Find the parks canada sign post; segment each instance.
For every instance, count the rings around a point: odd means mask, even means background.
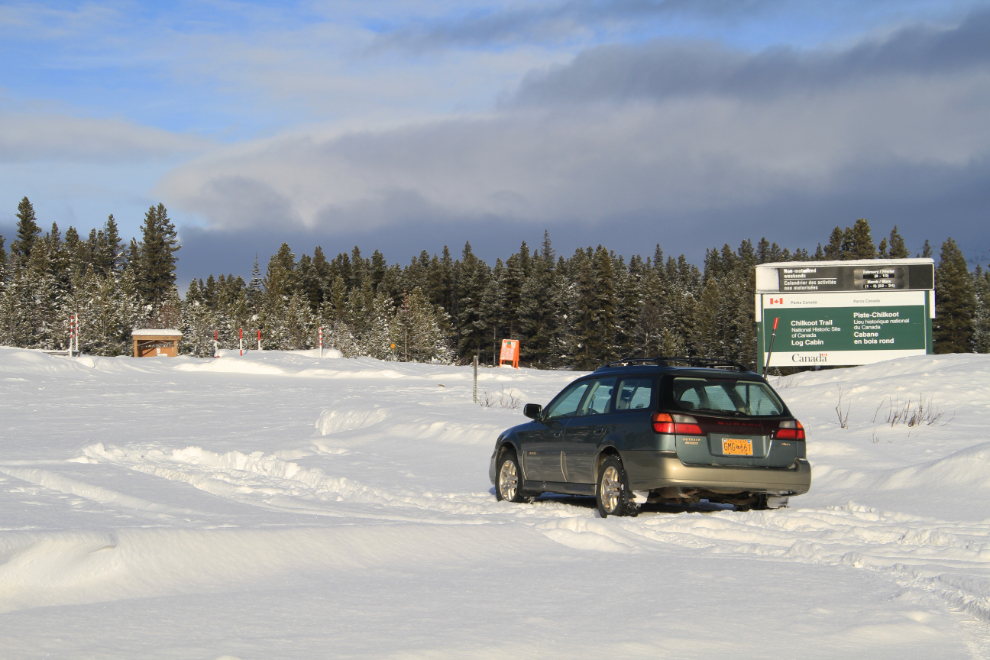
[[[934,263],[932,259],[884,259],[868,260],[773,263],[756,266],[756,316],[758,324],[758,369],[761,373],[766,365],[774,324],[778,320],[769,366],[862,365],[895,358],[932,353],[932,320],[935,315],[934,284]]]

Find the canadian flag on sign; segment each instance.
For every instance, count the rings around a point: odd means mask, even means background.
[[[783,298],[775,298],[771,297],[769,300],[769,304],[771,305],[778,304],[783,304]]]

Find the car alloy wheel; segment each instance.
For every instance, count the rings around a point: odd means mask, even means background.
[[[516,454],[510,449],[506,449],[499,458],[496,497],[498,501],[521,502],[526,500],[522,490],[521,475]]]
[[[601,500],[603,508],[610,514],[614,514],[619,507],[622,494],[622,486],[618,470],[614,466],[608,465],[603,472],[601,483]]]
[[[605,458],[600,467],[596,490],[596,501],[601,517],[632,515],[636,515],[638,508],[629,501],[629,492],[624,469],[618,456],[612,455]]]

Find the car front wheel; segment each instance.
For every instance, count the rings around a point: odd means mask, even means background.
[[[521,502],[525,500],[522,490],[522,483],[521,472],[516,455],[512,450],[505,450],[500,456],[497,468],[496,498],[500,501]]]
[[[596,489],[596,498],[598,509],[602,518],[612,515],[616,516],[635,515],[637,507],[629,501],[630,492],[628,488],[625,472],[620,459],[616,456],[609,456],[603,462],[599,471]]]

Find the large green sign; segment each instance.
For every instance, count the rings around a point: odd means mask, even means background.
[[[774,318],[779,318],[775,349],[781,351],[851,351],[863,348],[878,350],[924,350],[926,346],[925,333],[926,307],[922,306],[896,306],[884,307],[796,309],[764,309],[764,322],[769,321],[771,330]],[[769,350],[770,336],[766,336],[765,350]]]
[[[930,291],[863,291],[857,292],[788,293],[760,294],[757,301],[760,326],[760,367],[766,365],[770,353],[769,366],[856,365],[931,352]]]

